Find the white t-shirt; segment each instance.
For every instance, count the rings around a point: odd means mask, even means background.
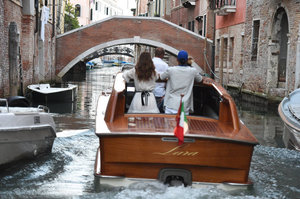
[[[198,71],[195,68],[187,66],[176,66],[172,67],[169,67],[166,72],[162,73],[159,77],[163,80],[168,79],[167,85],[167,89],[166,94],[164,100],[164,106],[165,106],[170,109],[177,110],[178,110],[180,104],[181,94],[184,94],[183,100],[184,102],[184,106],[185,112],[193,112],[193,89],[194,81],[198,82],[202,82],[202,77]]]
[[[156,57],[155,56],[152,60],[154,64],[156,72],[159,74],[163,73],[164,72],[168,69],[168,64],[164,62],[161,58]],[[165,83],[163,82],[158,82],[157,81],[156,86],[153,92],[156,97],[161,97],[165,95]]]

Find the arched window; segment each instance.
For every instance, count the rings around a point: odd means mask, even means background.
[[[82,16],[81,15],[81,6],[78,4],[76,4],[75,7],[75,15],[78,17]]]

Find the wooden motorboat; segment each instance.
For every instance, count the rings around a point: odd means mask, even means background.
[[[57,87],[58,86],[52,86],[49,84],[31,84],[33,85],[28,85],[28,87],[31,99],[34,102],[46,102],[44,103],[51,102],[72,102],[76,100],[77,93],[77,89],[78,89],[77,85],[71,84],[62,84]]]
[[[159,114],[130,114],[126,113],[134,93],[132,85],[124,83],[121,72],[116,77],[112,91],[110,95],[103,95],[99,97],[96,115],[96,127],[95,134],[100,138],[95,163],[95,176],[102,181],[113,178],[122,179],[157,179],[165,183],[169,183],[176,179],[182,181],[186,186],[196,182],[217,183],[233,183],[246,185],[251,183],[248,177],[254,146],[259,143],[249,130],[239,119],[235,103],[225,89],[211,79],[205,78],[203,83],[195,84],[193,89],[194,101],[194,113],[188,116],[188,131],[185,135],[183,144],[178,146],[178,141],[173,132],[176,125],[175,115]]]
[[[284,124],[284,127],[283,140],[287,148],[292,149],[294,149],[300,151],[300,89],[297,89],[292,92],[286,97],[282,100],[278,107],[278,112],[280,117]]]
[[[7,165],[20,160],[32,158],[42,154],[49,153],[51,152],[54,140],[56,137],[55,123],[51,115],[47,112],[47,108],[43,106],[40,106],[36,108],[30,107],[9,107],[7,99],[0,99],[1,102],[4,102],[5,106],[0,106],[0,166],[3,167],[7,166]]]

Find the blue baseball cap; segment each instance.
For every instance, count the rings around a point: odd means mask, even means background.
[[[177,58],[178,60],[182,60],[187,61],[188,59],[188,53],[186,51],[182,50],[180,51],[179,52]]]

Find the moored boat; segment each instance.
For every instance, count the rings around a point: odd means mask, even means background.
[[[225,89],[211,79],[205,78],[202,84],[195,84],[193,89],[194,101],[194,113],[187,116],[188,122],[188,130],[184,136],[184,141],[183,145],[178,145],[178,141],[173,132],[176,125],[175,115],[159,114],[128,114],[127,111],[134,93],[133,84],[125,84],[120,72],[116,77],[112,92],[109,96],[103,95],[99,97],[96,114],[96,134],[99,138],[99,146],[96,157],[94,175],[100,179],[100,183],[106,179],[146,179],[159,180],[165,183],[170,183],[175,180],[181,181],[186,185],[199,182],[212,183],[231,183],[247,185],[251,183],[248,177],[254,146],[259,143],[249,130],[239,119],[235,103]]]
[[[284,124],[284,129],[283,140],[287,148],[292,149],[294,149],[300,151],[300,89],[297,89],[292,92],[286,97],[282,100],[278,107],[278,112],[280,117]]]
[[[20,160],[32,158],[42,154],[49,153],[51,152],[54,140],[56,136],[55,124],[52,117],[49,113],[45,112],[47,110],[45,106],[40,106],[36,108],[28,107],[9,107],[6,99],[0,99],[0,101],[5,103],[5,106],[0,106],[0,166],[3,167],[7,165]]]
[[[51,102],[72,102],[76,100],[77,92],[77,85],[71,84],[63,84],[58,87],[51,86],[50,84],[32,84],[27,87],[29,90],[30,96],[33,102],[46,102],[44,103]]]

